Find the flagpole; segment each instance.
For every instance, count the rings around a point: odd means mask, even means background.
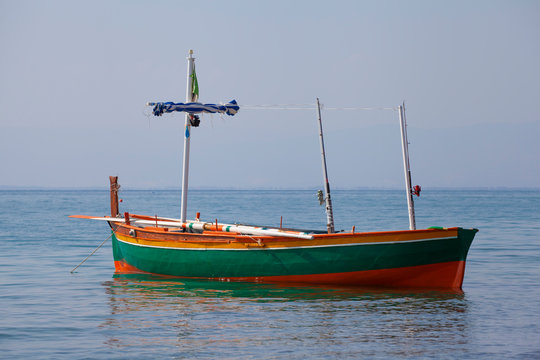
[[[191,129],[190,114],[186,112],[185,119],[184,144],[183,162],[182,181],[181,216],[181,223],[186,221],[187,206],[188,186],[189,164]],[[194,63],[193,50],[189,50],[188,61],[187,76],[186,99],[186,103],[191,102],[192,100],[193,81],[192,77],[194,69]]]

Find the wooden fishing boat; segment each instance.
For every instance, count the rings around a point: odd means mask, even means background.
[[[326,203],[327,231],[312,231],[234,224],[201,221],[198,213],[195,220],[186,220],[189,149],[192,126],[198,126],[197,112],[218,112],[234,115],[239,108],[235,101],[222,105],[198,103],[198,87],[191,50],[188,59],[187,103],[150,103],[156,116],[170,111],[186,111],[181,219],[123,213],[119,212],[117,177],[110,176],[111,216],[101,217],[78,215],[72,217],[107,221],[112,230],[112,245],[116,273],[148,273],[178,277],[238,281],[323,284],[362,286],[432,288],[437,289],[462,289],[467,253],[478,229],[448,228],[415,229],[413,194],[419,195],[420,187],[411,187],[404,106],[398,107],[401,124],[403,153],[410,226],[409,230],[377,232],[335,232],[326,166],[319,100],[317,104],[325,191],[320,194],[321,203]]]

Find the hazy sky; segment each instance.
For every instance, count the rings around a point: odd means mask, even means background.
[[[201,102],[225,102],[235,98],[242,105],[314,103],[317,96],[326,107],[395,106],[406,100],[413,182],[425,187],[540,187],[540,109],[540,1],[50,1],[0,1],[0,187],[108,187],[108,175],[119,175],[124,188],[180,186],[184,115],[147,116],[146,101],[184,101],[187,51],[194,48]],[[201,126],[193,131],[190,186],[194,187],[275,188],[318,188],[322,182],[315,110],[254,110],[242,109],[235,117],[203,116]],[[396,111],[323,111],[330,183],[335,188],[366,187],[402,187],[403,175],[398,117]]]

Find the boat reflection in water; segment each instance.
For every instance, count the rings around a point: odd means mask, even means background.
[[[469,339],[468,308],[466,297],[462,291],[431,291],[384,289],[339,288],[308,286],[281,286],[277,284],[266,284],[166,278],[152,275],[115,275],[112,281],[103,284],[109,299],[111,314],[101,327],[108,335],[107,345],[135,350],[141,355],[169,347],[166,353],[177,352],[187,357],[203,357],[270,356],[305,355],[324,354],[331,357],[341,355],[382,356],[435,356],[439,351],[462,349]],[[285,349],[293,349],[289,355]]]

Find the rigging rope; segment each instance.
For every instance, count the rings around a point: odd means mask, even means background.
[[[254,110],[316,110],[317,108],[316,104],[274,104],[272,105],[241,105],[241,109]],[[398,107],[328,107],[321,104],[321,109],[326,110],[383,110],[398,110]]]

